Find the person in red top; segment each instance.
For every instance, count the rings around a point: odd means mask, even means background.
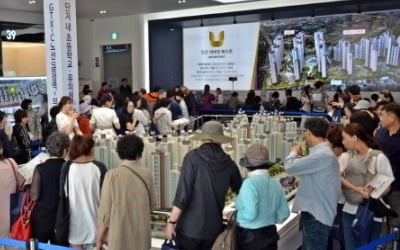
[[[98,92],[97,96],[97,100],[100,100],[101,99],[103,95],[108,94],[110,91],[109,87],[107,82],[103,82],[101,85],[101,89]]]
[[[79,108],[80,114],[80,115],[77,119],[78,124],[81,131],[84,135],[92,136],[92,132],[90,128],[90,118],[92,107],[92,106],[86,103],[82,103]]]

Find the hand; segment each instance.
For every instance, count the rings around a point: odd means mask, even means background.
[[[97,239],[96,244],[96,250],[102,250],[103,240],[101,239]]]
[[[366,187],[357,186],[356,189],[356,191],[360,193],[363,197],[364,198],[369,198],[369,193]]]
[[[73,119],[77,119],[79,117],[79,113],[77,112],[73,112],[73,116],[72,114]]]
[[[165,238],[169,240],[172,240],[174,238],[175,232],[175,225],[168,223],[167,223],[164,233]]]
[[[301,145],[297,144],[298,145],[294,145],[291,150],[291,152],[293,152],[297,154],[299,154],[301,151]]]

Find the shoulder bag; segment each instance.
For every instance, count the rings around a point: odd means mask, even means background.
[[[21,206],[23,199],[25,193],[21,190],[19,184],[18,186],[18,181],[16,171],[16,165],[15,167],[11,160],[7,159],[6,160],[11,167],[13,171],[16,183],[16,192],[11,194],[10,195],[10,230],[12,226],[17,220],[20,215],[21,211]]]
[[[34,201],[30,199],[30,191],[27,191],[24,195],[23,200],[21,204],[21,208],[20,215],[16,222],[12,225],[11,234],[12,238],[17,240],[26,241],[30,239],[32,235],[31,223],[30,222],[32,211],[35,205]]]
[[[120,167],[124,167],[131,171],[131,172],[141,180],[145,187],[148,193],[149,205],[151,210],[151,203],[152,205],[151,199],[150,190],[144,179],[135,171],[131,168],[127,166],[123,165]]]
[[[70,214],[69,197],[69,186],[68,177],[70,166],[72,162],[67,160],[62,167],[60,179],[60,195],[59,200],[56,217],[55,228],[55,238],[58,245],[69,246],[68,238],[69,236]],[[66,183],[67,188],[66,193],[64,188]]]

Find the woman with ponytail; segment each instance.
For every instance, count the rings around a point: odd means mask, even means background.
[[[340,170],[342,177],[342,189],[345,199],[345,203],[343,209],[343,227],[345,242],[345,249],[350,250],[360,246],[362,244],[352,235],[352,224],[359,205],[364,199],[368,199],[372,190],[366,187],[368,182],[377,174],[383,174],[387,176],[393,177],[391,166],[388,158],[384,155],[375,139],[365,130],[363,126],[357,123],[349,123],[344,128],[342,133],[344,145],[348,151],[342,154],[339,159]],[[374,220],[370,234],[368,239],[371,241],[379,238],[382,222],[382,218],[374,218]],[[390,186],[382,195],[386,195],[390,190]]]

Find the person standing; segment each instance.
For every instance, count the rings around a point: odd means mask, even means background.
[[[3,153],[4,151],[3,145],[0,142],[0,200],[3,202],[0,202],[0,238],[10,238],[10,195],[16,192],[18,186],[22,184],[24,179],[17,170],[18,167],[16,162],[11,158],[6,158]]]
[[[13,127],[13,131],[12,136],[14,137],[19,149],[15,154],[15,160],[16,160],[18,164],[23,164],[31,160],[31,141],[29,135],[28,129],[27,128],[28,118],[27,113],[25,110],[19,109],[14,114],[15,124]]]
[[[100,204],[100,192],[106,171],[106,166],[100,162],[93,160],[95,143],[92,137],[86,136],[75,135],[70,143],[69,152],[69,161],[62,167],[60,181],[62,189],[61,196],[68,198],[70,209],[70,224],[68,242],[72,248],[84,249],[88,247],[93,247],[96,242],[96,235],[98,208]]]
[[[389,203],[394,210],[400,215],[400,105],[395,103],[391,103],[383,106],[380,113],[381,127],[376,132],[375,137],[380,145],[383,151],[388,158],[390,162],[395,179],[395,180],[392,184],[392,190],[388,197],[389,197]],[[389,223],[391,227],[400,227],[400,217],[396,218],[390,217],[389,219]]]
[[[120,129],[119,119],[115,111],[112,107],[114,100],[113,96],[111,94],[107,94],[102,97],[100,101],[101,107],[92,110],[92,115],[90,121],[90,126],[92,130],[94,130],[93,136],[97,137],[101,137],[103,135],[111,137],[115,137],[116,135],[114,128]]]
[[[32,105],[32,100],[30,99],[24,99],[21,104],[21,108],[27,112],[28,118],[28,129],[32,137],[31,140],[33,141],[42,140],[42,127],[40,122],[40,118],[37,113],[33,110]]]
[[[304,125],[305,130],[304,134],[307,144],[310,149],[310,154],[304,157],[299,157],[301,150],[300,145],[295,145],[285,160],[284,165],[286,172],[291,175],[301,176],[300,182],[293,206],[293,212],[301,212],[300,224],[303,234],[303,249],[308,250],[317,250],[326,249],[329,234],[336,215],[337,205],[340,193],[340,183],[339,166],[338,161],[325,138],[329,127],[329,123],[321,118],[308,118]]]
[[[82,135],[82,133],[79,128],[79,123],[78,125],[77,118],[79,117],[79,113],[75,112],[73,109],[72,103],[72,99],[71,98],[67,96],[63,96],[59,102],[58,107],[59,105],[59,111],[57,115],[56,116],[56,123],[58,130],[67,134],[68,134],[70,139],[72,139],[75,134]]]
[[[317,112],[321,113],[322,112],[326,112],[328,108],[328,97],[325,90],[325,83],[321,81],[317,81],[314,85],[315,89],[312,93],[311,95],[312,99],[312,112]]]
[[[14,152],[13,152],[10,140],[8,136],[5,132],[4,130],[6,121],[6,114],[2,111],[0,109],[0,143],[3,149],[3,155],[7,158],[14,158]]]
[[[97,100],[101,100],[101,99],[104,95],[109,94],[110,91],[109,86],[107,82],[102,82],[100,90],[98,92],[97,96]]]
[[[223,135],[223,125],[216,121],[208,121],[202,127],[202,132],[195,135],[193,139],[202,141],[202,145],[198,148],[191,151],[186,154],[183,160],[182,169],[175,197],[171,214],[168,220],[164,235],[168,239],[172,239],[175,233],[180,249],[185,250],[203,250],[210,249],[218,235],[222,229],[222,212],[224,205],[226,193],[230,187],[234,193],[238,193],[242,180],[237,166],[233,160],[222,149],[221,144],[229,142],[231,138]]]
[[[269,153],[267,148],[260,144],[252,144],[247,150],[244,157],[240,160],[239,164],[243,167],[247,168],[248,172],[248,177],[243,183],[235,202],[235,207],[237,211],[236,221],[239,225],[237,238],[239,250],[277,250],[278,246],[277,244],[279,237],[275,224],[284,222],[289,216],[290,212],[283,189],[280,183],[269,176],[268,168],[275,163],[269,162]]]
[[[201,108],[206,109],[212,109],[213,107],[213,105],[212,104],[215,99],[215,97],[210,91],[210,87],[207,83],[204,87],[204,88],[201,99]]]
[[[101,250],[103,243],[107,243],[108,249],[132,249],[132,242],[134,242],[134,249],[139,250],[147,250],[151,248],[151,233],[149,216],[155,205],[155,193],[152,179],[152,175],[149,169],[140,165],[138,162],[142,155],[144,144],[141,138],[135,135],[128,135],[121,138],[117,144],[117,152],[121,160],[120,166],[109,171],[106,175],[103,186],[99,211],[96,249]]]
[[[32,212],[31,222],[32,228],[32,236],[42,242],[47,243],[49,240],[51,244],[56,244],[55,233],[55,225],[59,196],[61,169],[65,161],[64,159],[67,155],[70,141],[68,135],[62,132],[53,132],[48,138],[46,145],[50,158],[43,163],[36,166],[33,175],[31,187],[31,199],[36,202],[36,204]]]
[[[121,82],[123,84],[121,84],[119,89],[120,93],[120,96],[127,97],[131,94],[132,94],[132,89],[130,85],[128,85],[128,80],[125,78],[123,78]]]

